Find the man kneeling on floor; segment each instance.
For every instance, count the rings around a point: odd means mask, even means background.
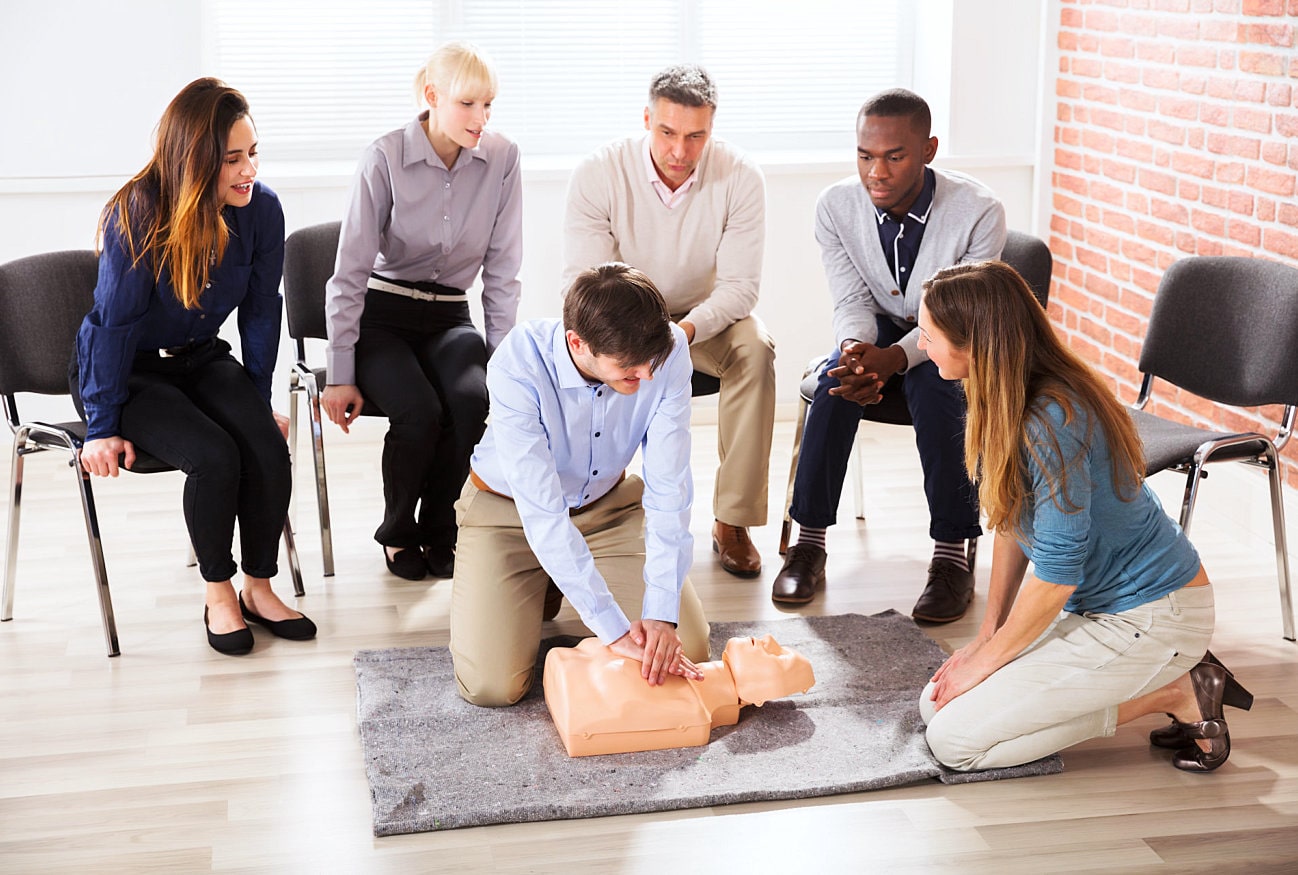
[[[687,576],[692,556],[689,410],[692,366],[684,332],[672,323],[661,295],[646,275],[621,263],[609,263],[579,273],[565,299],[562,320],[537,320],[517,325],[494,352],[486,371],[492,420],[472,456],[470,477],[456,506],[459,529],[451,611],[451,650],[459,693],[468,701],[483,706],[511,705],[531,688],[544,619],[551,618],[560,594],[569,600],[589,630],[617,654],[642,661],[641,675],[652,686],[671,674],[702,679],[694,663],[708,659],[708,627],[701,604]],[[624,471],[638,449],[642,451],[643,480]],[[627,621],[631,604],[642,593],[640,620]]]

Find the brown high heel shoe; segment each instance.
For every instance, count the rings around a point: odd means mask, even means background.
[[[1238,682],[1233,675],[1209,650],[1201,662],[1216,665],[1226,671],[1227,677],[1223,697],[1223,704],[1245,711],[1251,710],[1254,699],[1253,695]],[[1193,744],[1193,739],[1185,735],[1182,724],[1169,714],[1172,722],[1166,726],[1151,731],[1149,736],[1150,744],[1165,749],[1179,750]]]
[[[1180,724],[1185,736],[1191,743],[1173,756],[1173,765],[1180,770],[1205,772],[1215,770],[1227,761],[1231,747],[1228,727],[1223,717],[1223,700],[1229,674],[1222,666],[1204,661],[1191,670],[1190,677],[1199,711],[1202,717],[1200,721]],[[1206,751],[1192,742],[1196,739],[1210,740],[1210,749]]]

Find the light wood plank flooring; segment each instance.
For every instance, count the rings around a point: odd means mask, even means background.
[[[407,583],[387,574],[370,535],[378,519],[380,422],[364,420],[350,437],[327,434],[338,575],[322,579],[309,478],[299,471],[298,537],[309,594],[299,605],[321,625],[318,641],[302,644],[272,640],[259,630],[256,651],[243,658],[222,658],[206,646],[201,625],[201,580],[185,566],[179,475],[127,476],[97,486],[123,655],[106,659],[72,479],[62,461],[39,456],[28,459],[15,620],[0,626],[0,872],[719,872],[736,865],[752,872],[857,872],[1298,871],[1298,645],[1282,640],[1264,480],[1251,471],[1218,469],[1204,486],[1194,534],[1219,594],[1215,650],[1259,698],[1251,713],[1228,713],[1236,748],[1228,765],[1210,776],[1179,773],[1145,742],[1153,717],[1065,752],[1066,771],[1059,776],[948,787],[934,783],[858,795],[591,820],[513,825],[374,839],[356,727],[352,652],[360,648],[446,644],[451,582]],[[921,587],[930,549],[911,431],[867,424],[864,428],[867,522],[853,521],[850,489],[830,541],[829,588],[805,613],[908,611]],[[743,581],[719,571],[709,545],[715,433],[703,406],[696,432],[695,582],[713,620],[784,616],[769,598],[792,425],[779,422],[771,471],[772,523],[754,533],[768,564],[760,580]],[[967,641],[976,626],[991,560],[986,540],[974,614],[930,633],[947,649]],[[1180,478],[1164,474],[1154,482],[1167,506],[1179,507]],[[578,631],[567,606],[554,630]]]

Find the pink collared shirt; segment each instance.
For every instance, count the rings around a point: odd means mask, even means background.
[[[649,144],[650,137],[646,135],[643,140],[642,151],[647,175],[662,203],[671,210],[683,201],[685,195],[692,187],[697,179],[698,168],[674,191],[661,179],[653,162]]]

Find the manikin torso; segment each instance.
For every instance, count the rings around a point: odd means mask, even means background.
[[[741,707],[805,691],[814,684],[814,673],[805,657],[780,645],[769,635],[762,638],[731,638],[721,660],[698,664],[705,678],[700,682],[670,675],[661,686],[649,686],[640,674],[640,662],[615,655],[593,637],[572,648],[555,648],[547,655],[543,681],[546,703],[570,757],[705,745],[714,727],[736,724]]]

